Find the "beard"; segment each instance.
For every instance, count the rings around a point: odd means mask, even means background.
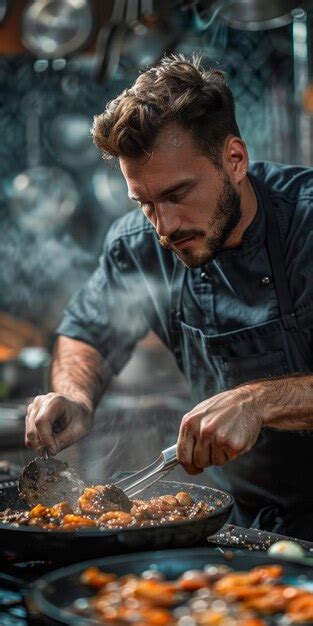
[[[185,238],[196,236],[203,239],[205,248],[195,252],[192,247],[188,247],[188,240],[185,248],[181,251],[177,250],[173,250],[178,257],[187,268],[196,268],[205,264],[214,258],[216,254],[224,249],[225,243],[238,224],[242,216],[240,195],[232,184],[227,174],[225,174],[222,189],[219,196],[214,214],[208,223],[208,231],[196,229],[187,231],[185,230],[179,230],[169,237],[160,236],[159,242],[163,247],[171,249],[175,246],[175,241],[179,241]],[[213,233],[208,236],[208,232]]]

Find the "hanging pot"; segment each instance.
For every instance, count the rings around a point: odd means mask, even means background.
[[[264,2],[264,0],[220,0],[214,5],[219,14],[228,25],[234,28],[256,31],[270,29],[284,26],[292,22],[292,11],[300,7],[305,4],[302,0],[273,0],[270,2]]]

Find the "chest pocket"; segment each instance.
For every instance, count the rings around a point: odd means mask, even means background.
[[[265,352],[243,357],[231,357],[223,360],[224,374],[224,378],[228,389],[243,383],[263,378],[271,378],[281,376],[288,373],[288,367],[283,350],[277,350],[270,352]]]
[[[207,397],[249,381],[280,376],[287,374],[291,371],[285,356],[284,344],[279,319],[268,323],[223,335],[208,336],[203,334],[201,330],[180,322],[181,365],[192,392],[193,399],[198,402]]]

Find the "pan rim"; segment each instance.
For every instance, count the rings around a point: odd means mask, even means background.
[[[12,524],[0,522],[0,529],[6,530],[10,532],[28,532],[47,535],[53,537],[73,535],[76,537],[111,536],[127,533],[136,532],[147,529],[153,532],[161,528],[163,529],[179,527],[183,527],[191,522],[190,518],[182,521],[171,522],[154,526],[132,527],[127,528],[107,529],[101,530],[97,528],[85,530],[54,530],[44,529],[39,527],[22,525],[16,527]],[[159,484],[171,485],[174,483],[178,483],[183,486],[194,487],[198,489],[208,489],[216,495],[220,494],[224,498],[226,497],[229,501],[225,503],[215,511],[207,515],[200,518],[195,518],[195,521],[203,521],[214,518],[231,509],[234,505],[235,501],[233,496],[228,492],[215,488],[203,485],[199,485],[195,483],[187,483],[179,481],[165,481],[160,480]]]

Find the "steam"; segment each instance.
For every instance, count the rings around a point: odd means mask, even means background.
[[[177,368],[173,355],[167,351],[150,336],[140,342],[132,357],[105,395],[97,410],[92,431],[82,442],[65,453],[74,455],[71,459],[64,457],[70,464],[79,469],[84,479],[93,482],[119,478],[122,472],[135,471],[155,460],[163,449],[176,441],[180,421],[182,416],[187,410],[186,404],[187,388]],[[126,329],[127,335],[144,336],[149,329],[142,312],[146,307],[146,299],[152,299],[156,310],[163,309],[162,300],[169,298],[169,286],[165,281],[153,279],[151,275],[145,285],[136,274],[128,272],[125,281],[129,291],[113,287],[106,304],[111,306],[109,315],[113,335],[118,343]],[[101,309],[101,287],[93,276],[91,293],[97,298],[97,306]]]
[[[174,413],[160,395],[153,398],[139,394],[138,395],[111,398],[116,404],[115,408],[110,407],[110,398],[107,397],[97,411],[94,426],[91,433],[82,443],[84,459],[79,466],[83,468],[84,476],[91,482],[106,481],[112,478],[116,480],[123,477],[123,473],[136,471],[149,464],[157,458],[162,450],[176,441],[181,414],[178,408]]]
[[[91,432],[81,445],[81,453],[83,457],[79,463],[90,482],[119,478],[123,472],[131,472],[140,469],[155,460],[163,449],[176,442],[182,416],[191,408],[187,387],[175,364],[173,356],[164,350],[149,350],[140,344],[133,357],[105,395],[96,412],[94,425]]]
[[[53,331],[61,315],[64,306],[74,291],[83,284],[91,271],[94,260],[91,255],[82,250],[69,234],[56,235],[52,233],[37,233],[22,229],[8,219],[4,219],[1,224],[0,239],[0,258],[2,270],[0,277],[1,308],[11,314],[34,323],[47,332]]]
[[[132,358],[104,396],[97,410],[93,428],[86,438],[62,452],[60,456],[78,471],[83,479],[93,482],[105,481],[123,472],[135,471],[154,460],[163,448],[175,442],[181,417],[186,411],[186,390],[176,367],[173,356],[155,345],[140,345]],[[68,234],[58,235],[51,233],[36,233],[23,229],[6,216],[1,222],[0,241],[2,271],[0,281],[2,309],[17,316],[33,322],[46,331],[53,331],[70,296],[84,284],[92,270],[95,260],[91,255],[83,251]],[[150,280],[143,288],[136,276],[129,276],[133,315],[127,317],[127,321],[140,329],[143,292],[159,307],[163,298],[168,298],[168,285],[163,281]],[[34,455],[33,451],[27,451],[21,444],[21,449],[15,453],[17,461],[22,464]],[[124,293],[121,298],[129,298],[130,294]],[[122,305],[115,310],[123,310]]]

